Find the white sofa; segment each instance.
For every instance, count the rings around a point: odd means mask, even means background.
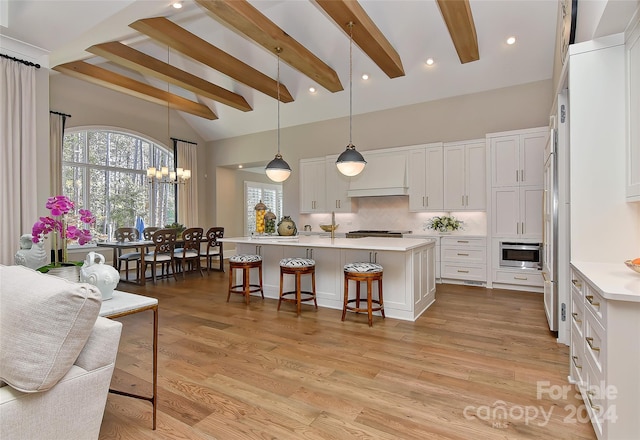
[[[98,439],[109,387],[115,364],[122,324],[98,316],[102,299],[98,289],[88,284],[70,282],[60,278],[42,274],[21,266],[0,266],[0,439],[51,440]]]

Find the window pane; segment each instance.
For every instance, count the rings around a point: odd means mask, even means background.
[[[124,172],[110,171],[108,174],[108,190],[109,222],[113,224],[114,228],[127,227],[135,227],[135,221],[137,216],[145,217],[146,213],[146,202],[147,194],[145,178],[139,173],[128,173]]]
[[[106,184],[107,180],[107,170],[90,169],[90,183],[89,208],[96,218],[96,222],[95,229],[101,233],[106,234],[109,232],[107,227],[109,223],[109,219],[107,205],[107,188]]]
[[[64,136],[63,147],[63,161],[80,163],[85,162],[86,158],[85,157],[86,132],[78,132]]]
[[[87,132],[87,138],[88,160],[89,163],[97,165],[106,165],[108,152],[107,145],[107,132],[96,131],[94,132]]]

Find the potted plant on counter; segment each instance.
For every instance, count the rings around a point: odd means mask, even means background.
[[[447,234],[458,230],[463,229],[462,224],[463,222],[457,219],[453,216],[447,215],[442,216],[436,216],[429,219],[425,225],[425,229],[431,229],[440,233]]]

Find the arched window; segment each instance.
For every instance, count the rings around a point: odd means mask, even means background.
[[[111,129],[97,129],[68,130],[64,137],[62,169],[63,192],[81,208],[90,209],[97,219],[95,228],[98,233],[108,236],[118,227],[136,226],[141,218],[145,226],[161,226],[175,222],[175,185],[159,183],[150,184],[145,173],[148,167],[154,166],[158,169],[163,166],[174,167],[174,153],[164,147],[137,135]]]

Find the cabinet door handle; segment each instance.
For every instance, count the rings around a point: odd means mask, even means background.
[[[422,203],[423,207],[427,206],[425,204],[425,196],[422,196]]]
[[[572,284],[579,289],[583,288],[582,287],[582,283],[578,280],[576,279],[572,279]]]
[[[527,279],[529,278],[525,277],[514,276],[514,279],[517,280],[529,280]]]
[[[599,302],[595,302],[593,301],[594,297],[593,295],[588,295],[587,294],[586,299],[591,305],[595,307],[599,307],[600,305],[600,303]]]
[[[461,206],[464,206],[464,195],[462,195],[461,198]]]
[[[458,273],[469,273],[469,270],[457,270]]]
[[[582,323],[582,320],[580,319],[578,319],[578,313],[574,312],[573,311],[572,316],[575,322],[580,323]]]
[[[457,240],[457,243],[469,243],[469,241],[467,240]]]
[[[588,402],[591,408],[598,413],[601,411],[601,407],[597,405],[594,405],[591,399],[591,397],[595,395],[596,394],[592,391],[587,391],[587,394],[586,392]]]
[[[469,256],[469,254],[467,253],[457,253],[458,256]]]
[[[373,252],[369,252],[369,262],[371,263],[373,262],[372,257]]]
[[[578,365],[578,357],[576,356],[572,356],[572,360],[575,367],[579,369],[582,369],[582,365]]]
[[[524,174],[524,170],[523,168],[520,172],[521,176],[521,182],[524,182],[525,180]]]
[[[591,337],[585,337],[586,341],[590,349],[594,351],[600,351],[600,347],[596,347],[593,345],[594,339]]]
[[[515,170],[516,178],[516,182],[520,181],[519,180],[519,170]]]
[[[522,222],[522,229],[521,227],[522,231],[522,235],[525,235],[525,224],[526,223]]]
[[[426,196],[426,205],[424,206],[428,207],[429,205],[429,196]]]
[[[465,204],[467,207],[469,203],[468,202],[468,195],[466,195],[465,198]]]
[[[516,223],[517,231],[518,236],[520,233],[520,228],[519,230],[520,223],[518,222]]]

